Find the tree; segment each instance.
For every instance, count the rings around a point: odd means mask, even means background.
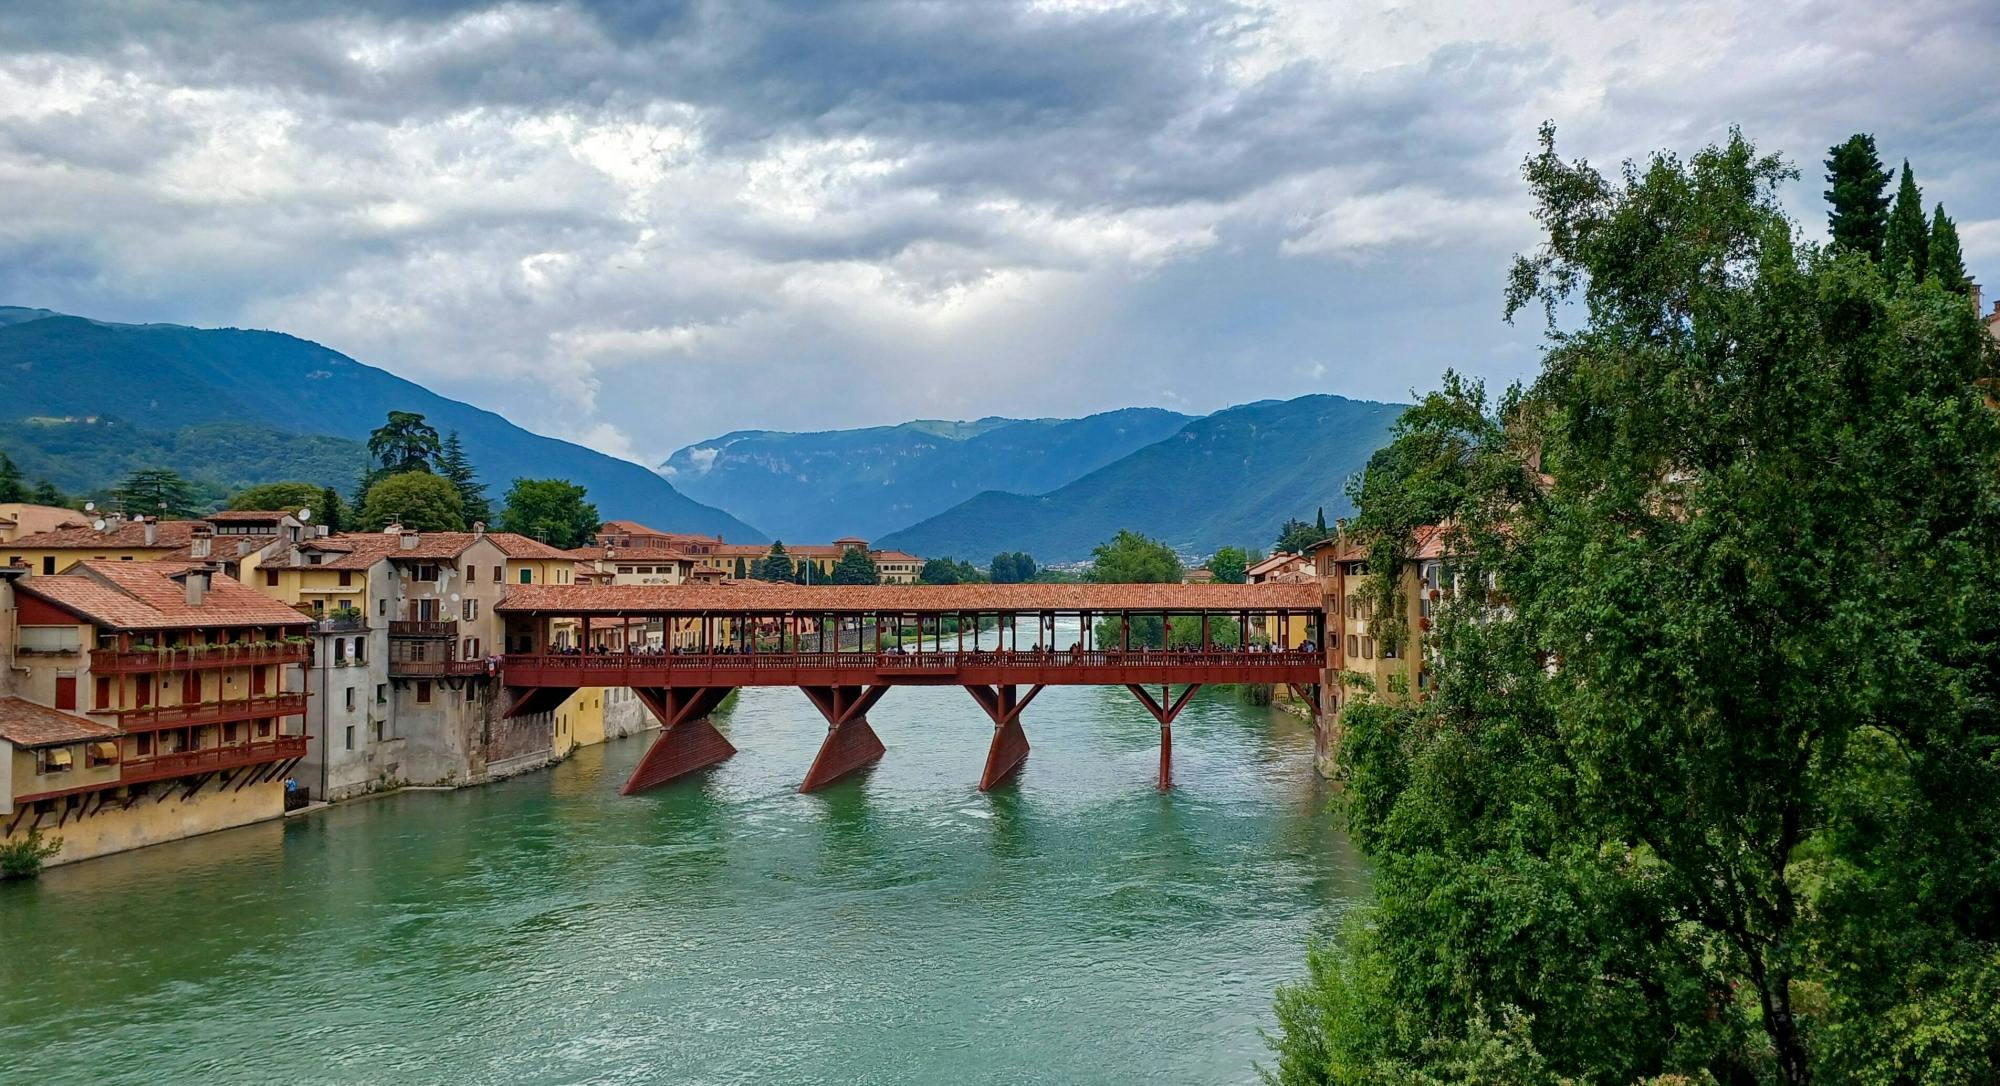
[[[1914,281],[1921,282],[1927,274],[1930,225],[1922,210],[1922,197],[1907,159],[1903,164],[1899,188],[1889,216],[1884,245],[1884,260],[1893,276],[1907,275]]]
[[[1532,387],[1488,403],[1476,385],[1455,381],[1405,414],[1394,438],[1417,496],[1363,495],[1350,529],[1369,550],[1369,580],[1389,578],[1414,529],[1407,510],[1443,511],[1455,584],[1496,588],[1457,593],[1436,610],[1424,650],[1433,679],[1423,701],[1358,690],[1342,712],[1343,811],[1356,844],[1374,860],[1375,906],[1311,952],[1309,977],[1279,996],[1276,1081],[1287,1083],[1435,1081],[1629,1083],[1666,1078],[1721,1083],[1992,1081],[2000,1054],[2000,764],[2000,479],[2000,423],[1978,386],[1996,372],[1993,348],[1960,298],[1844,250],[1798,246],[1776,194],[1793,172],[1737,135],[1684,161],[1662,153],[1617,181],[1558,157],[1550,128],[1526,169],[1547,239],[1510,274],[1508,317],[1538,302],[1549,316],[1544,369]]]
[[[1317,507],[1316,515],[1315,528],[1317,533],[1322,540],[1329,537],[1329,533],[1323,507]]]
[[[741,580],[748,579],[749,575],[746,561],[743,557],[738,556],[735,561],[735,568],[734,575],[737,580]]]
[[[588,501],[586,488],[561,479],[537,479],[515,478],[507,494],[500,518],[500,530],[532,537],[554,547],[567,549],[581,546],[592,538],[602,520],[596,506]]]
[[[248,487],[231,496],[226,507],[238,511],[285,511],[296,514],[301,509],[310,508],[320,499],[322,488],[314,484],[305,482],[275,482]]]
[[[1965,267],[1960,240],[1954,222],[1946,214],[1941,202],[1935,209],[1928,246],[1929,274],[1945,289],[1961,295],[1969,295],[1971,283]]]
[[[441,453],[441,443],[436,430],[427,424],[422,414],[402,411],[390,411],[383,426],[372,431],[367,444],[368,450],[383,473],[431,472],[434,459]]]
[[[1031,582],[1037,574],[1037,565],[1033,557],[1025,552],[1003,552],[994,556],[989,565],[989,575],[992,583],[998,584]]]
[[[774,541],[767,555],[751,573],[755,579],[776,582],[789,582],[795,579],[796,570],[781,541]]]
[[[32,495],[32,499],[35,503],[47,506],[64,506],[68,504],[68,500],[48,479],[42,479],[37,482]]]
[[[392,524],[399,524],[408,530],[421,532],[462,531],[466,526],[457,492],[448,481],[427,471],[413,471],[385,475],[369,488],[359,514],[360,527],[366,531],[380,531]]]
[[[877,565],[867,552],[857,547],[848,547],[834,567],[830,583],[838,585],[873,585],[881,583]]]
[[[1889,199],[1886,191],[1893,174],[1882,167],[1872,135],[1857,133],[1844,142],[1829,148],[1825,179],[1830,186],[1823,194],[1829,205],[1829,228],[1834,248],[1865,253],[1875,260],[1881,260],[1887,231]]]
[[[1097,583],[1180,583],[1185,575],[1184,566],[1173,550],[1164,543],[1128,530],[1121,530],[1117,535],[1094,549],[1090,580]]]
[[[983,583],[986,579],[969,563],[948,557],[928,559],[920,571],[918,579],[920,583],[939,585]]]
[[[28,491],[18,467],[5,453],[0,453],[0,502],[22,502],[28,500]]]
[[[1275,550],[1290,553],[1303,554],[1327,538],[1328,534],[1323,528],[1315,524],[1296,519],[1288,519],[1283,525],[1275,542]]]
[[[130,516],[156,516],[175,519],[192,517],[197,513],[194,488],[176,472],[161,467],[136,470],[112,490],[112,495]]]
[[[455,430],[445,436],[436,458],[437,472],[451,482],[458,490],[468,523],[491,521],[491,511],[484,485],[478,481],[476,472],[463,449],[459,433]]]
[[[330,487],[323,487],[312,505],[315,520],[330,533],[340,533],[350,518],[348,505],[340,496],[335,489]]]
[[[1217,550],[1208,560],[1207,567],[1217,582],[1236,584],[1245,583],[1247,570],[1250,564],[1249,556],[1243,549],[1231,546],[1225,546]]]

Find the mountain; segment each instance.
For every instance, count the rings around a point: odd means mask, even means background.
[[[348,491],[365,461],[313,437],[363,442],[391,409],[419,412],[441,433],[456,429],[495,502],[515,477],[562,477],[584,486],[605,518],[631,518],[661,529],[724,535],[732,541],[758,542],[768,538],[723,511],[695,502],[647,468],[524,430],[496,414],[451,399],[310,341],[275,332],[105,323],[41,310],[0,306],[0,440],[24,464],[68,462],[55,448],[80,442],[113,463],[120,448],[151,455],[185,456],[188,429],[219,425],[236,428],[236,437],[218,439],[212,458],[240,474],[245,468],[244,449],[288,443],[310,456],[248,458],[248,468],[264,467],[238,483],[303,477]],[[209,455],[163,462],[192,478],[213,478],[217,466]],[[69,484],[101,486],[110,479]]]
[[[659,471],[690,497],[733,510],[784,540],[820,543],[851,534],[870,539],[922,520],[989,489],[1039,493],[1057,488],[1179,430],[1191,417],[1162,409],[1132,408],[1072,419],[1016,419],[991,417],[970,421],[919,420],[894,426],[806,433],[738,431],[677,450]]]
[[[1329,518],[1348,512],[1345,484],[1387,440],[1403,406],[1316,395],[1291,400],[1248,403],[1191,421],[1177,432],[1050,492],[1034,496],[998,491],[986,492],[913,526],[884,537],[877,544],[929,557],[950,556],[979,562],[997,552],[1023,550],[1045,563],[1086,560],[1094,547],[1125,527],[1164,540],[1185,555],[1205,555],[1226,544],[1268,549],[1286,518],[1311,519],[1321,507]]]

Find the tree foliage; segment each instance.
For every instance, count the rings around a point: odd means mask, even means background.
[[[352,518],[350,508],[333,487],[323,487],[312,505],[316,522],[325,527],[329,533],[337,533],[343,531]]]
[[[1162,542],[1129,530],[1121,530],[1111,539],[1094,549],[1090,580],[1097,583],[1180,583],[1186,575],[1183,563],[1170,547]]]
[[[1893,275],[1906,275],[1914,281],[1922,281],[1928,273],[1930,223],[1923,211],[1921,191],[1915,183],[1912,169],[1906,159],[1903,164],[1898,191],[1889,215],[1882,258]]]
[[[384,425],[372,431],[366,445],[380,471],[389,474],[432,471],[434,462],[442,448],[437,430],[426,423],[423,414],[403,411],[389,411]]]
[[[1217,550],[1208,560],[1207,567],[1217,582],[1236,584],[1245,583],[1250,562],[1249,555],[1241,547],[1225,546]]]
[[[112,491],[112,496],[130,516],[156,516],[166,518],[188,518],[197,515],[199,509],[193,486],[173,470],[164,468],[145,468],[133,472]]]
[[[989,563],[989,574],[993,584],[1025,583],[1033,581],[1039,571],[1034,558],[1026,552],[1003,552],[994,556]]]
[[[557,548],[575,548],[592,539],[602,519],[596,506],[588,501],[585,487],[560,479],[536,479],[516,478],[506,494],[500,520],[500,530],[532,537]]]
[[[1684,161],[1664,153],[1614,180],[1558,157],[1548,129],[1527,170],[1547,239],[1510,277],[1508,315],[1539,302],[1550,315],[1545,369],[1532,387],[1490,404],[1476,385],[1450,381],[1395,438],[1411,469],[1394,493],[1363,485],[1354,529],[1374,568],[1416,508],[1445,513],[1458,593],[1440,608],[1428,645],[1436,682],[1421,703],[1359,693],[1343,713],[1344,812],[1355,841],[1376,860],[1376,906],[1310,953],[1308,978],[1281,993],[1273,1080],[1286,1083],[1495,1082],[1933,1083],[1993,1081],[2000,1072],[2000,536],[2000,424],[1976,384],[1994,376],[1993,348],[1962,299],[1933,283],[1910,283],[1858,253],[1799,246],[1774,194],[1792,172],[1736,134]],[[1559,321],[1558,309],[1581,295],[1583,316]]]
[[[759,561],[751,572],[754,579],[775,582],[793,582],[797,571],[792,560],[786,552],[782,541],[774,540],[767,555]]]
[[[249,487],[239,491],[230,497],[226,508],[238,511],[284,511],[295,514],[302,509],[313,507],[320,499],[323,487],[307,482],[273,482]]]
[[[3,452],[0,452],[0,502],[23,502],[28,500],[29,490],[24,481],[20,470],[13,460]]]
[[[1887,231],[1889,199],[1886,189],[1893,175],[1883,167],[1872,135],[1858,133],[1829,149],[1825,179],[1830,186],[1823,194],[1829,205],[1829,230],[1835,248],[1863,253],[1876,260],[1881,260]]]
[[[971,563],[948,557],[928,559],[921,568],[918,579],[920,583],[939,585],[983,583],[987,580]]]
[[[364,498],[358,519],[360,528],[366,531],[380,531],[394,523],[417,532],[462,531],[466,526],[457,490],[446,480],[427,471],[411,471],[383,476],[370,487]]]
[[[1945,289],[1961,295],[1969,295],[1971,283],[1964,261],[1960,239],[1954,223],[1940,202],[1935,208],[1928,245],[1928,273]]]
[[[459,433],[455,429],[445,436],[435,459],[437,472],[452,483],[459,493],[467,523],[492,521],[491,508],[483,484],[479,482],[476,471],[464,450]]]
[[[858,547],[847,547],[834,567],[830,582],[837,585],[874,585],[880,583],[880,574],[876,563],[866,551]]]
[[[1319,544],[1333,534],[1324,526],[1323,513],[1317,522],[1309,522],[1295,518],[1289,519],[1282,525],[1274,544],[1275,550],[1295,554],[1303,554]]]

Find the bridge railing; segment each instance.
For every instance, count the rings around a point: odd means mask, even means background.
[[[983,650],[896,653],[847,652],[682,653],[678,654],[609,653],[506,656],[504,665],[543,669],[605,669],[706,671],[716,669],[789,671],[873,669],[882,672],[947,672],[970,668],[1185,668],[1189,667],[1288,668],[1319,659],[1318,654],[1307,650],[1170,650],[1009,651]]]

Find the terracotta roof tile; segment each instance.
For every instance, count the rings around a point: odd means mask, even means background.
[[[1311,610],[1320,607],[1319,589],[1313,584],[1209,585],[1161,584],[1067,584],[839,586],[779,586],[756,582],[725,582],[719,585],[516,586],[496,608],[502,612],[604,613],[609,612],[735,610],[832,612],[919,611],[1108,611],[1124,609],[1215,610]]]
[[[19,746],[32,747],[115,737],[122,734],[118,728],[12,696],[0,697],[0,738]]]
[[[215,573],[200,605],[187,605],[184,585],[173,577],[189,567],[189,562],[130,563],[111,561],[78,562],[65,574],[24,579],[16,584],[17,591],[25,592],[111,629],[174,629],[237,626],[301,626],[308,622],[299,612],[222,574]]]
[[[153,549],[170,550],[186,546],[195,528],[209,523],[201,520],[163,520],[155,522],[158,531],[152,544],[145,543],[145,522],[129,521],[112,530],[101,532],[88,525],[58,529],[21,537],[5,545],[12,549]]]

